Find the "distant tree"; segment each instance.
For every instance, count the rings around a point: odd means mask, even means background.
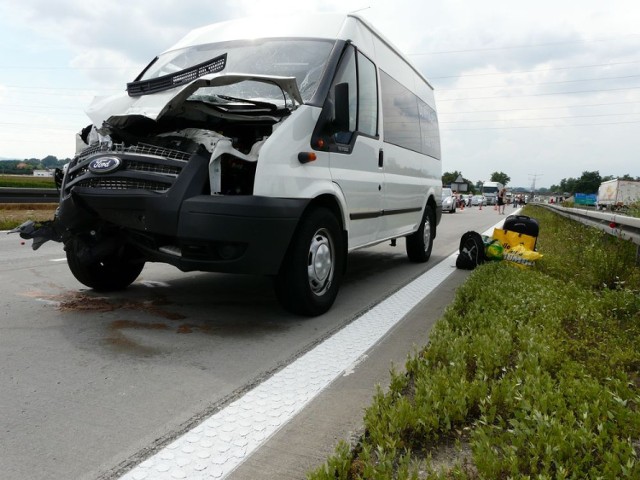
[[[599,187],[602,182],[615,178],[610,176],[602,177],[600,176],[599,171],[583,171],[580,178],[566,178],[561,180],[560,185],[551,185],[551,191],[573,194],[578,193],[597,193]]]
[[[600,185],[603,180],[598,171],[584,171],[581,177],[577,181],[575,186],[575,190],[572,191],[572,193],[597,193]]]
[[[58,161],[57,157],[49,155],[49,156],[44,157],[40,162],[43,168],[54,168],[58,165],[59,161]]]
[[[442,182],[443,186],[449,186],[459,178],[463,175],[458,171],[454,171],[452,172],[445,172],[442,176]],[[467,183],[467,192],[471,193],[475,193],[474,187],[471,181],[463,177],[463,183]]]
[[[442,176],[442,184],[445,185],[449,185],[457,179],[461,174],[462,173],[458,171],[455,171],[451,172],[445,172]]]
[[[623,176],[618,178],[621,180],[630,181],[640,181],[640,177],[635,177],[635,178],[627,173]],[[603,181],[605,181],[604,178]]]
[[[490,177],[490,181],[494,182],[498,182],[506,186],[509,182],[511,179],[506,173],[502,172],[493,172]]]

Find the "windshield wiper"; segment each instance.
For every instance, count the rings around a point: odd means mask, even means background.
[[[133,82],[127,83],[127,91],[129,96],[133,97],[145,95],[170,89],[190,82],[204,75],[218,73],[226,68],[227,55],[226,53],[212,59],[182,70],[177,72],[146,80],[137,80]],[[138,78],[144,74],[143,72]]]
[[[273,103],[254,100],[239,98],[225,95],[221,95],[217,94],[216,97],[229,102],[237,102],[252,105],[259,108],[264,108],[270,111],[274,111],[278,109],[277,105],[273,104]]]

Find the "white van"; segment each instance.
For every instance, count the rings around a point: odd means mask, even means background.
[[[70,270],[81,283],[98,290],[124,289],[136,279],[147,261],[168,263],[184,270],[274,275],[277,298],[285,308],[300,314],[317,315],[328,310],[336,298],[349,251],[405,236],[409,260],[427,262],[441,215],[441,168],[439,134],[433,89],[419,71],[363,19],[355,15],[314,15],[295,18],[236,20],[197,29],[154,59],[122,94],[95,100],[87,112],[93,123],[79,134],[77,155],[67,168],[62,182],[60,208],[51,226],[29,234],[64,242]]]

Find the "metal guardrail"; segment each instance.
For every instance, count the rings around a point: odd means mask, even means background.
[[[631,241],[638,246],[636,258],[636,264],[640,266],[640,218],[631,217],[618,214],[614,212],[603,212],[587,210],[575,208],[567,208],[553,205],[543,204],[537,204],[548,208],[561,215],[579,222],[585,225],[597,228],[609,234],[625,240]]]
[[[16,188],[4,187],[0,189],[0,203],[58,203],[60,195],[59,191],[54,188]]]

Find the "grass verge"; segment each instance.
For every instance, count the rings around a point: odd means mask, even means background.
[[[0,175],[0,187],[23,188],[50,188],[55,189],[56,187],[53,177],[36,177],[25,175]]]
[[[455,299],[433,329],[428,346],[408,357],[405,373],[391,372],[390,388],[385,392],[380,387],[364,417],[365,434],[354,447],[341,442],[325,465],[308,474],[308,479],[496,479],[519,478],[559,479],[568,478],[640,478],[640,273],[635,261],[636,246],[573,222],[541,208],[528,207],[524,213],[540,220],[539,251],[545,255],[535,269],[520,270],[503,263],[489,263],[475,270],[459,289]]]
[[[51,220],[53,217],[58,204],[55,203],[35,203],[31,204],[17,203],[12,203],[4,204],[0,203],[0,230],[10,230],[20,225],[28,220],[40,221]]]

